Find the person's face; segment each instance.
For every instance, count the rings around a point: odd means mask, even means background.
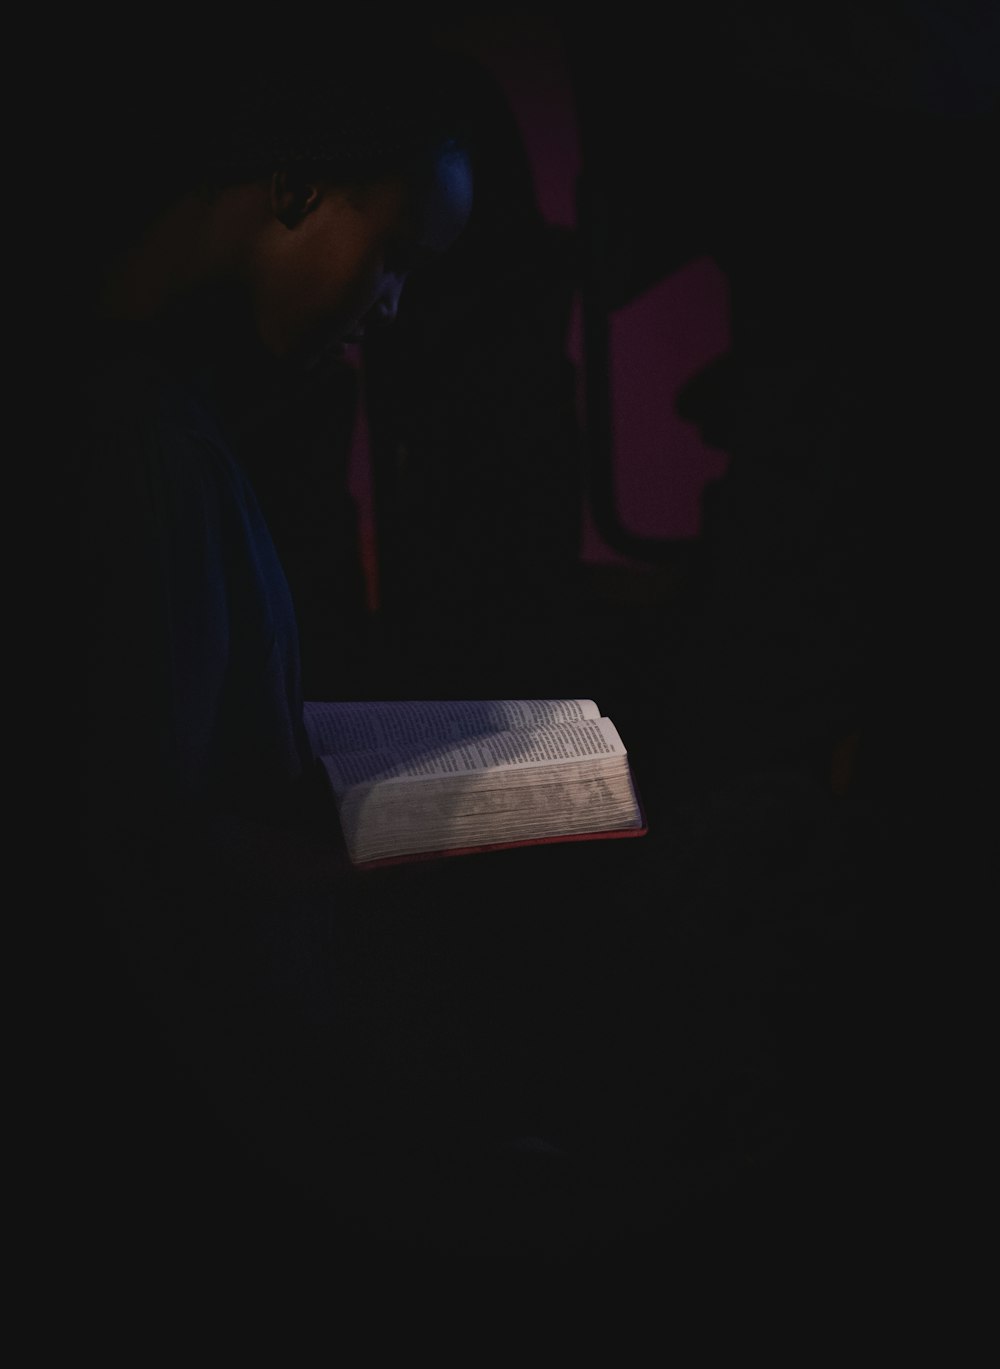
[[[467,223],[472,201],[472,172],[466,154],[453,149],[440,152],[420,180],[385,179],[364,187],[340,187],[319,183],[298,192],[299,204],[277,200],[274,216],[260,240],[252,262],[251,287],[257,331],[266,349],[275,356],[311,361],[337,343],[360,341],[365,333],[394,319],[405,280],[412,267],[447,250]]]

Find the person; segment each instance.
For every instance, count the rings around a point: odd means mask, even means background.
[[[71,380],[66,458],[68,501],[78,516],[70,579],[86,681],[69,706],[67,736],[80,738],[80,754],[68,769],[80,822],[77,1002],[95,1039],[119,1061],[107,1064],[106,1106],[123,1081],[157,1076],[151,1061],[165,1034],[168,1060],[216,1104],[231,1084],[235,1129],[270,1135],[283,1110],[276,1097],[287,1080],[291,1111],[309,1093],[308,1046],[289,1040],[279,980],[291,957],[326,964],[322,944],[331,909],[346,910],[357,893],[341,850],[331,804],[304,726],[298,628],[285,574],[240,456],[267,413],[319,385],[346,345],[393,321],[409,273],[453,246],[470,214],[474,167],[451,60],[410,33],[378,37],[360,21],[311,54],[252,43],[183,54],[184,100],[132,84],[129,72],[95,83],[75,171],[92,192],[96,144],[123,174],[82,226],[65,271]],[[272,1051],[271,1082],[260,1090],[244,1071]],[[315,993],[319,1016],[332,1009],[326,980]],[[289,1147],[301,1159],[299,1132],[291,1125]]]
[[[714,1187],[775,1139],[760,1127],[760,1097],[785,1105],[764,1011],[774,940],[794,918],[810,867],[785,879],[785,850],[826,829],[827,805],[793,779],[779,794],[778,817],[731,836],[732,805],[690,815],[657,809],[648,841],[547,847],[358,876],[346,866],[303,725],[298,627],[285,576],[240,456],[268,417],[322,377],[339,344],[392,317],[410,267],[460,241],[475,192],[476,154],[451,64],[401,35],[356,43],[342,32],[334,43],[254,55],[231,49],[163,65],[170,89],[119,91],[89,123],[76,186],[68,317],[71,498],[81,533],[65,585],[74,593],[89,686],[71,699],[66,734],[82,740],[66,808],[80,812],[86,897],[73,899],[82,1032],[71,1022],[79,1073],[77,1109],[96,1133],[76,1169],[105,1231],[112,1188],[126,1237],[204,1222],[210,1211],[236,1244],[262,1221],[265,1188],[283,1213],[301,1195],[323,1243],[425,1244],[464,1252],[559,1251],[632,1236],[634,1221],[683,1245],[697,1223],[677,1220],[693,1189]]]
[[[91,671],[87,761],[93,822],[98,832],[128,831],[136,841],[166,825],[225,812],[272,820],[291,813],[313,766],[302,722],[295,620],[281,569],[238,457],[265,402],[344,343],[392,320],[411,264],[445,250],[459,234],[472,202],[469,157],[447,132],[435,98],[414,99],[418,85],[435,78],[418,65],[407,80],[403,67],[390,73],[386,97],[363,102],[360,71],[346,81],[315,71],[292,80],[251,76],[230,120],[223,117],[233,92],[213,87],[204,117],[210,137],[173,132],[169,160],[177,189],[103,269],[95,291],[91,348],[79,404],[87,419],[79,467]],[[87,849],[99,854],[104,841],[97,833]]]
[[[232,1247],[261,1241],[260,1224],[272,1208],[280,1246],[318,1220],[324,1248],[421,1244],[488,1254],[560,1246],[583,1235],[595,1216],[563,1164],[555,1113],[572,1114],[593,1086],[588,1071],[566,1109],[550,1085],[558,1072],[577,1081],[566,1032],[595,942],[580,929],[567,994],[550,977],[555,943],[564,937],[548,874],[529,851],[506,862],[359,876],[345,860],[331,799],[304,725],[299,626],[285,571],[246,464],[261,465],[261,433],[273,434],[272,460],[281,461],[281,412],[291,432],[304,400],[330,385],[342,346],[391,323],[410,274],[454,248],[470,220],[479,156],[462,60],[402,32],[376,42],[363,20],[339,35],[340,61],[250,50],[185,57],[185,107],[156,90],[106,91],[107,115],[87,137],[128,173],[77,238],[69,290],[69,492],[79,529],[71,575],[87,687],[70,700],[67,735],[80,737],[76,776],[84,895],[74,898],[72,1051],[79,1060],[76,1112],[93,1119],[90,1143],[76,1132],[78,1190],[94,1196],[104,1228],[117,1220],[121,1245],[207,1224]],[[597,872],[558,864],[582,888]],[[92,162],[82,158],[80,196],[91,192]]]

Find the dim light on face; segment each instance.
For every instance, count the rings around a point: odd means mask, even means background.
[[[418,178],[390,177],[359,188],[317,184],[307,210],[289,223],[275,216],[252,258],[251,287],[257,329],[265,348],[277,357],[313,356],[338,343],[359,341],[370,331],[394,320],[406,278],[414,268],[446,251],[461,233],[472,209],[472,171],[467,157],[457,149],[442,149]]]

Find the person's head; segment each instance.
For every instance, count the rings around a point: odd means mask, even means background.
[[[472,161],[453,61],[427,44],[364,43],[357,25],[330,52],[299,43],[297,51],[242,49],[187,62],[180,90],[162,117],[153,116],[143,129],[141,153],[134,150],[122,188],[131,221],[147,229],[182,204],[188,205],[186,247],[195,283],[224,285],[250,312],[260,343],[277,358],[314,354],[336,340],[353,340],[394,316],[406,275],[424,259],[445,251],[462,231],[472,206]]]
[[[325,168],[320,164],[283,164],[262,178],[219,192],[223,215],[240,216],[245,231],[236,230],[235,277],[246,289],[258,338],[268,352],[278,357],[317,355],[332,343],[360,341],[368,331],[394,320],[403,286],[412,269],[446,251],[464,227],[471,206],[472,176],[468,155],[458,143],[448,140],[416,153],[406,163],[361,176]]]

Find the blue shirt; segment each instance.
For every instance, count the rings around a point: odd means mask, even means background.
[[[287,582],[256,498],[234,448],[239,424],[202,378],[135,330],[110,338],[89,358],[81,391],[80,507],[82,616],[89,663],[85,753],[88,795],[97,822],[149,830],[200,814],[239,813],[267,821],[288,816],[315,764],[303,719],[297,624]]]

